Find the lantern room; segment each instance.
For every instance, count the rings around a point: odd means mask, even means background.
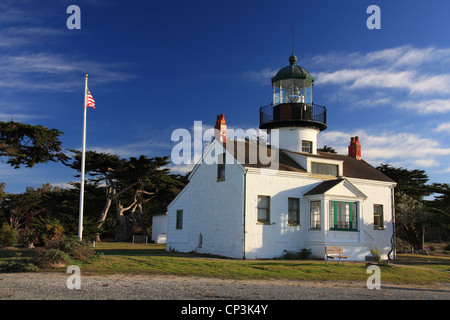
[[[313,93],[314,79],[306,69],[297,65],[297,57],[292,54],[289,58],[289,65],[279,70],[272,80],[273,100],[271,104],[260,108],[260,129],[272,129],[285,127],[306,128],[313,128],[321,131],[326,129],[326,107],[313,103]]]
[[[314,79],[307,70],[297,65],[297,57],[292,54],[289,58],[289,65],[279,70],[272,79],[273,100],[271,104],[260,108],[260,129],[267,130],[271,137],[272,145],[272,130],[277,128],[278,136],[278,146],[282,149],[299,152],[303,152],[317,154],[317,134],[327,128],[326,121],[326,107],[313,103],[313,93]]]
[[[290,65],[278,71],[278,73],[272,78],[273,96],[273,105],[277,105],[283,103],[304,103],[312,106],[312,90],[314,83],[314,78],[310,76],[309,72],[300,66],[296,65],[297,59],[296,55],[291,55],[289,58]]]

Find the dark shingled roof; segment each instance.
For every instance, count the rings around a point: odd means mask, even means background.
[[[281,150],[262,145],[258,146],[254,141],[249,141],[229,140],[223,144],[227,151],[231,152],[240,163],[246,167],[261,168],[277,168],[278,170],[300,172],[306,173],[305,169],[285,153]],[[259,153],[266,155],[271,161],[270,163],[266,163],[267,161],[262,160],[259,156]],[[245,148],[245,161],[244,159],[242,153]],[[255,160],[251,157],[255,155],[258,155]],[[262,150],[257,149],[262,147]],[[232,152],[230,148],[233,148]],[[278,162],[272,162],[276,160]]]
[[[334,179],[332,180],[328,180],[321,183],[306,193],[305,196],[309,195],[313,195],[322,194],[329,190],[344,180],[345,179]]]
[[[352,157],[345,155],[335,154],[324,152],[318,151],[318,155],[309,155],[309,156],[318,158],[334,160],[343,161],[343,176],[347,178],[355,178],[373,180],[389,182],[395,183],[396,182],[378,170],[368,163],[363,160],[358,160]]]
[[[395,183],[392,179],[388,177],[368,163],[363,160],[358,160],[352,157],[345,155],[328,153],[318,151],[317,155],[304,153],[280,150],[269,146],[258,146],[256,142],[252,141],[246,141],[230,140],[224,144],[228,151],[232,151],[228,148],[233,148],[233,155],[240,163],[247,167],[262,168],[277,168],[278,170],[300,172],[306,173],[306,169],[290,157],[289,153],[297,154],[313,158],[328,159],[332,160],[343,161],[343,177],[348,178],[355,178]],[[260,152],[276,159],[276,154],[278,151],[278,163],[273,163],[265,164],[258,156],[256,162],[248,155],[257,155],[259,151],[257,148],[264,148]],[[245,161],[240,153],[245,147]]]

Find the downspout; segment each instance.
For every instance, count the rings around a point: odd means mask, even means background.
[[[246,176],[248,169],[246,168],[244,169],[243,180],[243,260],[247,259],[246,258],[246,250],[245,252],[246,244],[246,200]]]
[[[391,249],[388,254],[388,259],[391,260],[395,260],[396,258],[396,245],[395,226],[395,195],[394,190],[395,186],[393,184],[391,187],[391,212],[392,218],[391,216],[392,221],[393,233],[391,239]],[[390,256],[393,252],[393,258],[390,257]]]

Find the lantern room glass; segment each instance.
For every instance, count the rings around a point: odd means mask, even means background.
[[[312,89],[313,85],[312,82],[307,79],[283,79],[277,81],[273,83],[273,105],[277,105],[283,103],[303,103],[308,105],[312,105]]]

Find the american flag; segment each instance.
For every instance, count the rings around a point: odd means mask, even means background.
[[[91,94],[89,90],[88,93],[86,105],[88,107],[93,107],[95,110],[95,102],[92,95]]]

